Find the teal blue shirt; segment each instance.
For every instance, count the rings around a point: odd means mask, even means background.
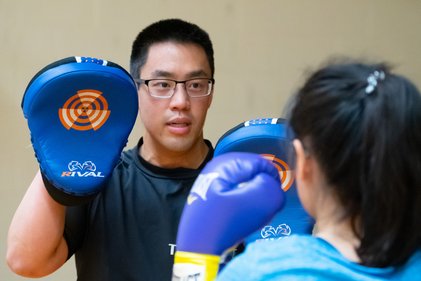
[[[218,276],[217,281],[252,281],[263,280],[267,281],[274,280],[302,281],[325,280],[358,280],[362,281],[399,280],[421,280],[421,250],[416,251],[406,264],[400,267],[393,267],[379,268],[367,267],[350,261],[343,257],[335,248],[325,241],[321,239],[307,235],[293,235],[291,236],[277,240],[256,242],[251,244],[246,248],[245,252],[237,257],[226,266]]]

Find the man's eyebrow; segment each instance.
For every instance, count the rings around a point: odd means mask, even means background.
[[[188,74],[187,76],[192,78],[199,77],[206,77],[211,76],[203,70],[196,70],[198,71],[193,71]]]
[[[163,77],[168,78],[172,76],[173,75],[169,72],[161,70],[156,70],[152,72],[151,75],[153,78],[158,77]]]
[[[175,76],[173,73],[167,71],[161,70],[156,70],[151,73],[151,77],[156,78],[156,77],[171,78]],[[203,70],[197,70],[191,72],[186,75],[187,78],[205,77],[209,77],[209,75]]]

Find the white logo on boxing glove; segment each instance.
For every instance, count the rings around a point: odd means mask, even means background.
[[[195,182],[193,186],[190,194],[188,198],[187,202],[189,205],[197,199],[196,195],[202,199],[204,201],[206,201],[206,195],[209,188],[212,183],[215,179],[219,177],[219,174],[216,172],[212,172],[214,173],[200,174],[198,177]]]

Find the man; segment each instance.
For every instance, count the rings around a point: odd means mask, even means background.
[[[18,274],[29,277],[40,277],[50,274],[59,268],[75,253],[78,280],[143,280],[170,280],[178,225],[183,206],[194,180],[213,155],[212,144],[203,138],[203,128],[207,112],[212,102],[214,69],[213,48],[208,34],[196,25],[176,19],[155,22],[140,32],[133,44],[130,64],[131,74],[138,84],[139,106],[140,117],[145,127],[145,133],[136,147],[123,153],[120,161],[102,192],[86,205],[67,208],[53,200],[46,191],[40,173],[36,175],[16,212],[9,230],[7,261],[12,270]]]

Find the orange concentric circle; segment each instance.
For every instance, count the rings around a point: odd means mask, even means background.
[[[86,90],[81,90],[71,97],[64,103],[63,107],[59,109],[59,117],[62,124],[67,130],[73,129],[81,131],[94,130],[98,130],[107,120],[110,114],[110,110],[108,110],[108,101],[102,96],[102,92],[95,90],[88,89]]]
[[[283,190],[286,191],[291,187],[293,183],[295,178],[294,175],[289,166],[286,162],[278,158],[276,158],[276,156],[272,154],[262,154],[262,156],[269,160],[274,164],[278,171],[281,179],[282,187]]]

